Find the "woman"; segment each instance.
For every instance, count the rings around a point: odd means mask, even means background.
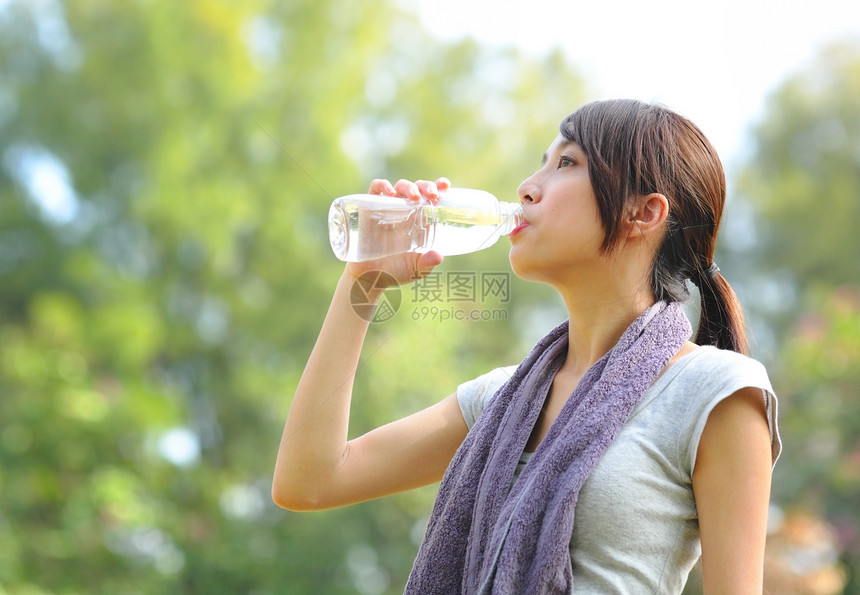
[[[425,410],[347,442],[347,428],[352,382],[368,323],[350,311],[349,288],[364,271],[385,270],[400,284],[429,272],[443,260],[437,253],[400,255],[375,262],[347,264],[290,409],[276,465],[272,496],[279,505],[296,511],[341,506],[443,480],[430,523],[406,589],[409,593],[679,593],[701,552],[705,593],[761,593],[771,469],[779,453],[775,397],[763,366],[747,357],[741,306],[711,258],[725,198],[724,173],[714,149],[694,124],[662,107],[622,100],[588,103],[563,121],[538,170],[518,190],[526,222],[511,234],[510,262],[517,276],[551,285],[562,296],[570,318],[543,338],[519,367],[497,369],[457,388],[457,392]],[[435,183],[375,180],[370,192],[433,200],[449,183],[442,178]],[[695,340],[678,303],[687,297],[687,278],[701,290],[701,317]]]

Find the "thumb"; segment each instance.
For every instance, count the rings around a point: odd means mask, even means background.
[[[418,256],[415,265],[415,274],[416,278],[422,278],[428,274],[445,259],[443,257],[439,252],[433,251],[429,251]]]

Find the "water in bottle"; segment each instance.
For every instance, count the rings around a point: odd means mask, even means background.
[[[511,233],[523,220],[521,204],[501,202],[488,192],[462,188],[452,188],[439,193],[439,204],[431,204],[424,199],[417,201],[396,197],[366,194],[350,195],[335,199],[329,211],[329,232],[332,249],[339,259],[349,262],[361,262],[403,252],[425,252],[434,250],[444,255],[464,254],[490,247],[503,235]]]

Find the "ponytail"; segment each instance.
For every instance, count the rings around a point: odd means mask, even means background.
[[[700,269],[690,278],[698,288],[701,296],[701,308],[699,324],[695,340],[698,345],[710,345],[748,355],[748,350],[743,313],[737,296],[716,265],[712,264],[706,269]]]

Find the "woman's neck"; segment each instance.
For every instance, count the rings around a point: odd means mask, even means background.
[[[565,303],[570,318],[568,355],[563,368],[572,373],[578,374],[583,373],[615,345],[628,327],[641,313],[655,302],[646,280],[634,281],[618,275],[606,274],[586,282],[581,279],[577,283],[562,287],[557,287]]]

